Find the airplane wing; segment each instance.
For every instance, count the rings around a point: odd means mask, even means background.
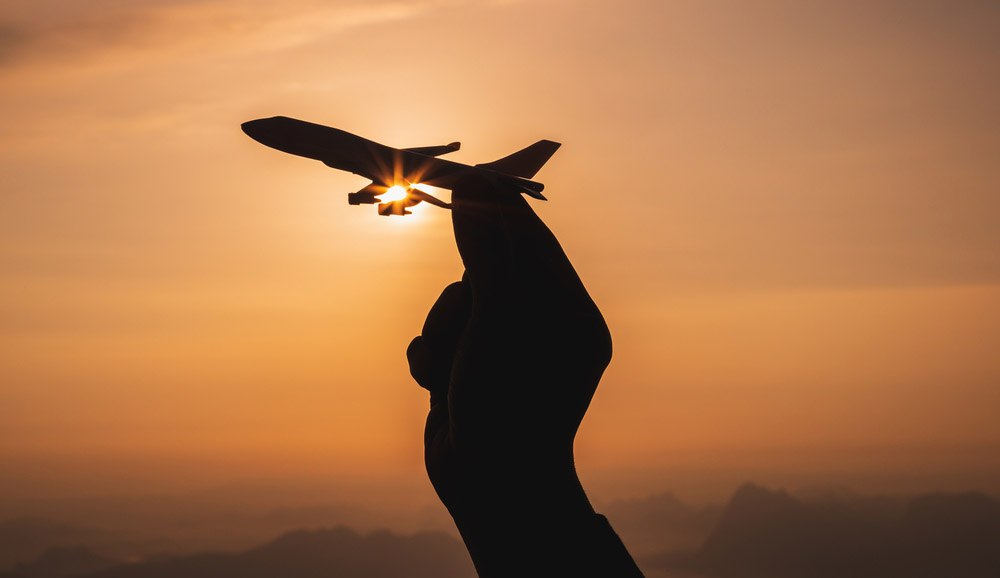
[[[403,150],[423,155],[436,157],[441,155],[460,150],[461,144],[460,142],[453,142],[449,144],[441,146],[417,147],[402,149]]]

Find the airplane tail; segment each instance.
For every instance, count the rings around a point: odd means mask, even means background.
[[[527,179],[531,179],[556,151],[562,144],[553,141],[541,140],[526,148],[493,162],[476,165],[483,168],[502,173]]]

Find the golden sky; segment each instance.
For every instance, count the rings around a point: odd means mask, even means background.
[[[714,472],[781,485],[845,477],[862,484],[895,475],[918,486],[1000,486],[1000,143],[1000,7],[972,0],[925,2],[450,0],[379,2],[187,0],[38,0],[0,4],[0,462],[0,487],[13,495],[64,491],[107,482],[201,486],[244,477],[422,476],[420,441],[426,394],[409,379],[403,352],[442,287],[462,275],[446,212],[422,205],[404,220],[344,202],[365,180],[262,147],[238,130],[244,120],[281,114],[337,127],[398,148],[464,142],[452,160],[485,163],[545,137],[565,144],[539,175],[550,202],[533,204],[560,239],[611,326],[617,352],[577,441],[583,479],[612,488],[671,487],[670,472]]]

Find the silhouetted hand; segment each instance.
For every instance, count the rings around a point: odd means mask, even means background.
[[[407,351],[412,376],[432,394],[425,434],[425,462],[432,485],[456,521],[481,576],[572,575],[630,576],[641,575],[604,518],[595,514],[578,480],[573,462],[573,440],[613,350],[607,325],[554,236],[519,195],[478,181],[453,190],[453,223],[458,248],[466,269],[463,280],[447,287],[429,313],[421,335],[413,340]]]

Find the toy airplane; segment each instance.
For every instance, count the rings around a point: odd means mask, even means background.
[[[241,129],[250,137],[267,146],[288,153],[321,161],[328,166],[357,174],[370,179],[371,183],[356,192],[348,194],[348,202],[353,205],[378,203],[378,214],[386,216],[411,214],[406,209],[423,201],[444,208],[452,208],[449,204],[418,188],[421,184],[451,190],[468,176],[479,176],[537,199],[546,200],[541,193],[544,187],[541,183],[530,180],[557,150],[561,143],[543,140],[501,159],[488,163],[471,166],[436,158],[441,155],[458,150],[461,143],[455,142],[448,145],[399,149],[386,146],[337,129],[281,116],[244,122]],[[401,197],[385,202],[379,198],[387,193]]]

